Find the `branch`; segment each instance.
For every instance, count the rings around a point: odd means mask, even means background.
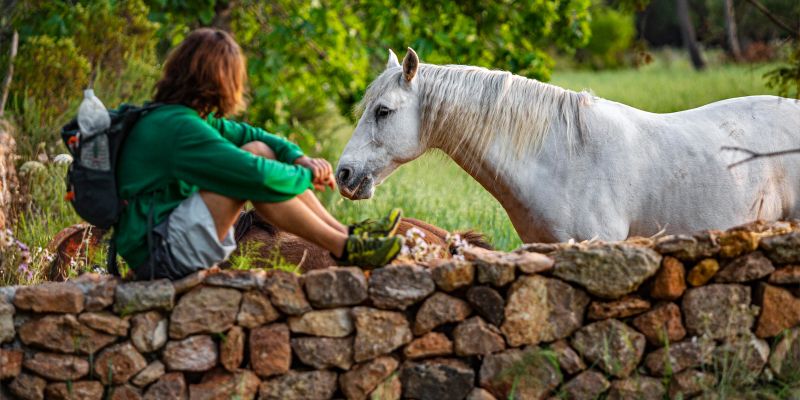
[[[783,150],[774,152],[762,153],[753,151],[745,148],[734,146],[723,146],[721,150],[735,151],[742,152],[750,156],[749,157],[729,165],[728,168],[731,169],[737,166],[750,161],[760,158],[778,156],[796,153],[800,153],[800,148],[796,149]]]
[[[2,90],[2,94],[0,97],[0,117],[3,117],[4,113],[5,106],[7,99],[13,75],[14,69],[14,60],[17,54],[18,46],[18,32],[15,30],[13,33],[10,50],[9,60],[9,64],[6,76],[4,82]]]
[[[750,3],[760,11],[768,18],[773,21],[776,25],[788,32],[791,35],[796,38],[800,38],[800,33],[781,20],[768,9],[758,0],[746,0]]]

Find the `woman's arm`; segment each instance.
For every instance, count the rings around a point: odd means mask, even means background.
[[[292,164],[300,157],[304,155],[301,149],[295,144],[279,136],[269,133],[262,129],[254,127],[248,124],[231,120],[209,116],[206,120],[211,127],[218,131],[223,137],[233,143],[235,146],[240,147],[249,142],[256,141],[261,141],[268,145],[276,154],[277,159],[283,163]]]

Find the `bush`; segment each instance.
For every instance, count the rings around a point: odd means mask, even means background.
[[[625,62],[625,53],[631,46],[636,34],[634,19],[632,14],[600,6],[594,6],[592,13],[592,20],[590,24],[591,37],[587,45],[580,54],[583,62],[595,68],[610,68],[623,66]]]

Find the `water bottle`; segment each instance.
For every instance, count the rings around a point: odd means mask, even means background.
[[[80,145],[80,161],[82,165],[88,168],[105,171],[110,170],[110,151],[106,131],[110,126],[111,122],[109,114],[102,102],[96,97],[92,89],[86,89],[84,92],[84,98],[79,108],[77,118],[80,131],[79,137]]]

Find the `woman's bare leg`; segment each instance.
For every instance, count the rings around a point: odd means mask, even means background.
[[[336,257],[341,257],[348,236],[346,232],[342,232],[330,226],[315,213],[299,198],[295,198],[279,203],[253,203],[257,212],[269,222],[280,229],[294,234],[312,242],[328,250]]]
[[[327,211],[311,190],[307,190],[297,197],[321,219],[330,226],[340,232],[347,234],[349,228],[340,222]]]

